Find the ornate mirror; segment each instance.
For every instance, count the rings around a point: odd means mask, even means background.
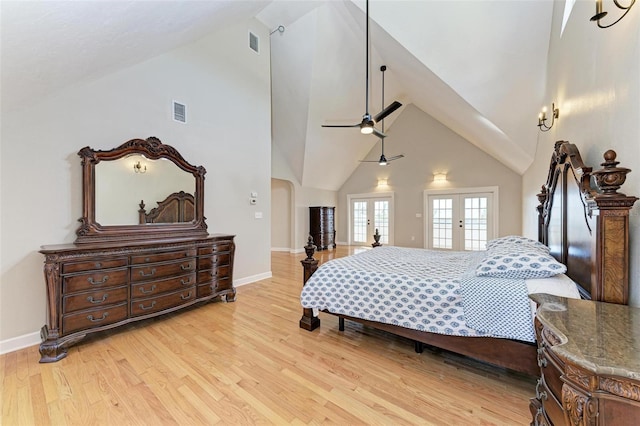
[[[193,166],[184,159],[177,150],[154,137],[145,140],[133,139],[112,150],[100,151],[85,147],[77,153],[82,158],[83,176],[83,216],[80,220],[81,225],[76,232],[77,236],[76,243],[103,242],[198,237],[207,236],[207,227],[203,213],[204,176],[207,171],[201,166]]]

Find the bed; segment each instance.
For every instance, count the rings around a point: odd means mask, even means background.
[[[600,169],[595,171],[585,165],[576,146],[566,141],[560,141],[555,144],[546,181],[538,195],[538,242],[515,236],[505,237],[492,241],[484,252],[441,252],[393,247],[378,247],[364,253],[330,261],[318,267],[311,238],[305,247],[307,258],[302,261],[305,285],[302,292],[303,314],[299,324],[301,328],[311,331],[321,326],[317,310],[338,316],[341,331],[346,319],[412,339],[418,352],[426,344],[534,376],[538,371],[531,307],[527,294],[535,292],[552,292],[563,296],[626,304],[628,299],[629,265],[629,211],[638,198],[618,192],[630,170],[618,166],[615,151],[607,151]],[[492,273],[501,270],[491,261],[514,255],[527,255],[525,264],[535,255],[548,260],[556,273],[538,274],[530,272],[501,275]],[[485,317],[503,318],[501,325],[488,325]],[[382,299],[383,306],[372,308],[372,299]],[[505,328],[505,323],[517,324],[514,329]],[[524,253],[513,251],[525,246]],[[506,317],[506,313],[515,313],[515,317]],[[489,276],[479,272],[489,270]]]
[[[158,206],[147,213],[145,207],[144,200],[141,200],[138,211],[140,224],[163,223],[192,222],[195,217],[195,199],[193,195],[180,190],[169,195],[162,201],[157,202]]]

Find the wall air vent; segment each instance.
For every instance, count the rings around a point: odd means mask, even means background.
[[[249,47],[254,51],[259,54],[259,37],[251,32],[249,32]]]
[[[173,101],[173,118],[174,120],[182,123],[186,123],[186,105],[183,104],[175,101]]]

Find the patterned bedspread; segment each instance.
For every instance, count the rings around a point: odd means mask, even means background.
[[[495,299],[500,315],[509,314],[518,304],[520,312],[516,312],[514,317],[524,318],[526,330],[503,330],[503,325],[512,322],[510,318],[502,318],[502,322],[495,327],[484,322],[492,315],[471,315],[480,322],[480,329],[472,328],[466,320],[461,281],[473,281],[475,267],[485,254],[484,252],[447,252],[421,249],[384,246],[350,256],[329,261],[319,267],[304,286],[301,295],[301,306],[373,321],[397,325],[413,329],[443,334],[477,337],[502,337],[534,342],[529,301],[524,280],[511,280],[501,279],[500,293],[509,291],[507,281],[513,281],[513,294],[520,294],[524,285],[523,303],[510,304],[505,310],[505,304],[512,296]],[[489,292],[482,303],[495,303],[490,299],[496,296],[496,292]],[[483,278],[483,285],[491,285],[491,279]],[[470,304],[472,309],[479,309],[478,304]],[[470,288],[477,290],[478,286]]]

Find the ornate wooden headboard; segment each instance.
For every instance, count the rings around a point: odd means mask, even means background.
[[[552,255],[567,266],[567,275],[582,287],[580,292],[584,298],[600,301],[624,304],[628,304],[629,268],[629,211],[638,198],[618,192],[631,169],[617,167],[616,154],[612,149],[604,153],[603,168],[595,171],[585,165],[576,146],[566,141],[557,141],[555,146],[546,183],[538,197],[540,204],[538,208],[539,218],[538,239],[550,247]]]
[[[139,206],[139,224],[152,223],[175,223],[190,222],[194,220],[195,216],[195,200],[194,195],[181,191],[170,194],[165,200],[158,202],[158,206],[147,213],[145,209],[145,205],[142,199]]]

